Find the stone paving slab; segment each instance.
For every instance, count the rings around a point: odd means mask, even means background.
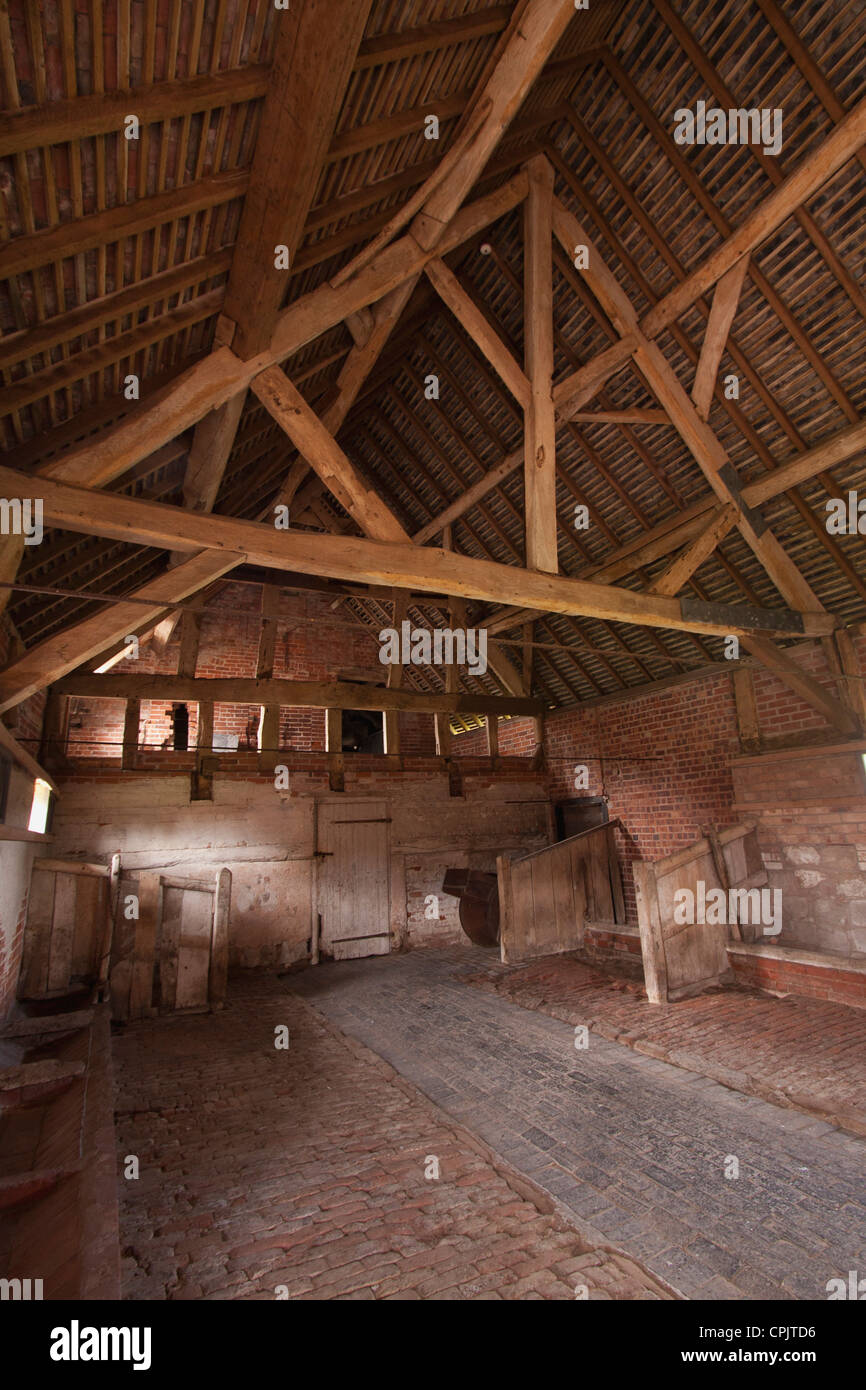
[[[570,955],[549,957],[523,964],[503,965],[488,952],[477,952],[478,968],[463,977],[466,982],[496,993],[526,1008],[538,1009],[572,1025],[583,1024],[607,1038],[777,1104],[796,1108],[866,1137],[866,1010],[797,996],[778,999],[745,987],[728,987],[669,1005],[649,1005],[642,984],[600,970]]]
[[[572,1025],[473,988],[463,977],[478,968],[480,952],[423,950],[405,955],[325,965],[292,978],[292,986],[348,1034],[361,1040],[574,1214],[587,1241],[608,1242],[636,1258],[687,1297],[699,1299],[826,1299],[828,1279],[866,1268],[866,1143],[797,1110],[780,1108],[591,1033],[586,1050],[576,1050]]]
[[[129,1154],[139,1157],[140,1178],[120,1181],[124,1298],[136,1300],[411,1300],[666,1299],[671,1293],[615,1250],[591,1248],[547,1194],[506,1164],[361,1043],[351,1039],[272,976],[248,976],[222,1012],[130,1024],[115,1040],[119,1172],[123,1174]],[[275,1049],[275,1028],[289,1027],[289,1050]],[[439,1179],[424,1177],[432,1156],[439,1162]]]

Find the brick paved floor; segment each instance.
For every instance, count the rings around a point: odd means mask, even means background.
[[[793,1110],[766,1103],[592,1033],[587,1050],[576,1050],[571,1025],[471,987],[463,977],[478,972],[482,952],[454,949],[327,965],[294,977],[291,985],[349,1034],[360,1039],[573,1212],[589,1241],[608,1241],[633,1255],[691,1299],[763,1298],[825,1299],[828,1279],[866,1268],[865,1141]]]
[[[570,956],[549,957],[522,965],[503,966],[490,952],[480,953],[479,968],[466,981],[493,991],[524,1007],[538,1009],[573,1025],[584,1024],[607,1038],[778,1104],[790,1105],[866,1136],[866,1010],[802,997],[773,998],[749,988],[731,987],[669,1005],[649,1005],[642,984],[598,970]]]
[[[125,1299],[275,1299],[280,1285],[291,1299],[574,1299],[581,1285],[590,1299],[654,1299],[670,1295],[620,1253],[591,1248],[539,1189],[491,1158],[490,1151],[359,1043],[348,1039],[275,978],[248,975],[238,982],[223,1013],[133,1024],[115,1037],[119,1172],[130,1154],[139,1156],[140,1178],[119,1178]],[[289,1026],[289,1050],[274,1048],[275,1027]],[[439,1159],[440,1179],[424,1178],[429,1156]]]

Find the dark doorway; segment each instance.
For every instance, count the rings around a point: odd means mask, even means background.
[[[600,797],[573,798],[556,803],[555,810],[558,840],[566,839],[585,831],[607,823],[609,819],[607,801]]]

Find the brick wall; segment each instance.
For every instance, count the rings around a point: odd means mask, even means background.
[[[280,600],[274,668],[275,678],[325,682],[356,669],[385,679],[385,669],[378,661],[379,646],[375,633],[368,632],[344,612],[332,610],[331,600],[319,595],[283,595]],[[203,617],[196,675],[205,678],[254,677],[256,670],[261,619],[259,586],[230,584],[212,602]],[[76,697],[71,701],[69,751],[75,757],[120,757],[124,717],[124,701]],[[325,747],[325,711],[319,708],[282,708],[279,743],[283,748],[301,751],[322,751]],[[259,706],[216,704],[214,710],[214,735],[237,735],[241,748],[255,748],[260,712]],[[143,749],[170,747],[172,728],[168,702],[144,700],[141,706],[139,740]],[[402,753],[427,757],[436,751],[432,716],[403,712],[398,718]],[[176,674],[179,651],[179,627],[173,641],[161,655],[151,646],[142,647],[139,659],[120,662],[112,669],[114,674]],[[197,705],[190,705],[190,747],[197,736]]]

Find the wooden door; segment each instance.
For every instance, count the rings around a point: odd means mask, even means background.
[[[348,959],[388,953],[390,948],[389,855],[389,824],[387,802],[363,801],[319,804],[318,815],[319,882],[318,908],[321,918],[320,951],[325,958]]]

